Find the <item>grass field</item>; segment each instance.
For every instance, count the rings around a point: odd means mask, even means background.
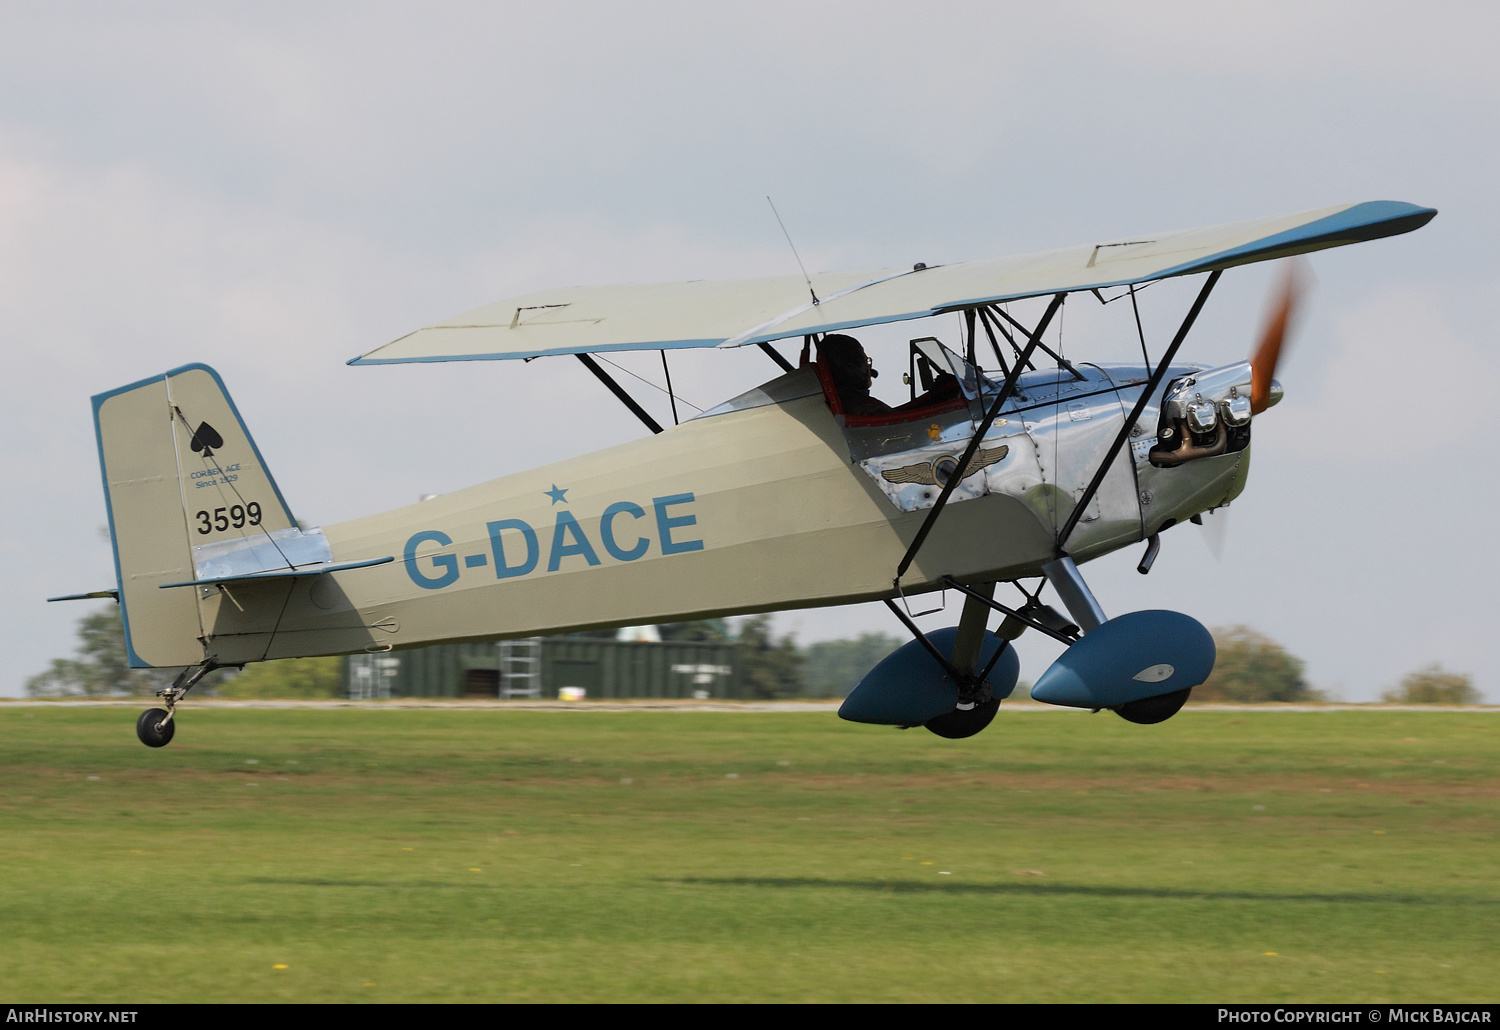
[[[1494,1001],[1500,992],[1500,714],[1481,712],[1186,712],[1156,728],[1105,715],[1002,710],[992,729],[968,741],[843,724],[830,713],[290,709],[238,710],[187,704],[175,745],[153,752],[134,740],[135,709],[0,706],[0,1001],[381,1001],[816,1000],[839,1001]]]

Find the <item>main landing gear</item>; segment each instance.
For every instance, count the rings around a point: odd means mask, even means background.
[[[966,598],[959,625],[924,634],[898,604],[885,602],[915,638],[886,657],[859,682],[839,710],[840,717],[851,721],[907,727],[922,726],[947,739],[961,739],[978,733],[993,721],[1001,701],[1013,692],[1020,666],[1011,643],[1027,626],[1058,640],[1067,648],[1030,690],[1032,700],[1093,711],[1110,710],[1131,723],[1152,726],[1174,716],[1190,697],[1192,687],[1205,681],[1214,666],[1215,650],[1211,634],[1192,617],[1172,611],[1139,611],[1108,619],[1069,558],[1061,557],[1041,569],[1063,602],[1073,622],[1039,600],[1040,586],[1032,593],[1019,586],[1027,601],[1020,609],[1009,608],[993,599],[994,583],[968,585],[946,576],[941,582]],[[986,628],[991,610],[1006,616],[996,633]]]
[[[886,602],[915,638],[885,658],[862,679],[840,708],[840,717],[851,721],[907,727],[922,726],[949,740],[971,737],[992,723],[1002,700],[1013,692],[1019,672],[1019,660],[1006,637],[985,630],[993,584],[984,584],[966,603],[960,625],[923,634],[899,606]]]
[[[175,707],[189,691],[209,673],[221,667],[214,659],[208,659],[203,662],[183,670],[170,687],[157,692],[166,704],[166,708],[152,708],[145,711],[139,716],[136,726],[137,735],[143,744],[155,748],[163,747],[172,740],[175,732]]]
[[[1109,709],[1130,723],[1145,725],[1159,724],[1175,715],[1189,698],[1193,687],[1206,681],[1214,666],[1216,651],[1211,634],[1199,622],[1181,613],[1163,610],[1137,611],[1106,620],[1070,558],[1062,557],[1042,567],[1046,576],[1086,634],[1070,646],[1036,682],[1030,694],[1036,701],[1093,710]]]

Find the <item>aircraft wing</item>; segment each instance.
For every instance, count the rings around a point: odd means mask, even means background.
[[[1283,257],[1409,232],[1427,223],[1437,211],[1400,202],[1376,201],[1196,229],[1147,234],[1026,255],[926,267],[813,275],[811,284],[820,301],[814,305],[806,282],[798,276],[661,284],[634,284],[549,290],[503,300],[416,331],[349,362],[355,364],[527,358],[572,353],[735,346],[929,316],[946,311],[1049,294],[1116,287]]]

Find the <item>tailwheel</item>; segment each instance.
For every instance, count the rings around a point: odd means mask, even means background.
[[[222,667],[214,658],[209,658],[196,665],[185,668],[177,677],[172,686],[156,692],[166,704],[166,709],[152,708],[142,713],[137,722],[137,736],[148,747],[159,748],[170,742],[175,732],[175,707],[193,687],[211,672]]]
[[[175,732],[175,722],[168,711],[160,708],[152,708],[143,712],[138,719],[136,727],[137,734],[142,743],[150,747],[158,748],[164,746],[171,741]]]
[[[1170,693],[1124,703],[1113,710],[1127,721],[1138,724],[1148,725],[1162,722],[1174,715],[1181,709],[1190,696],[1191,687]]]
[[[970,709],[956,708],[952,711],[927,721],[924,726],[935,734],[948,739],[962,739],[975,735],[988,726],[994,718],[1000,705],[1000,698],[992,696],[985,701],[975,704]]]

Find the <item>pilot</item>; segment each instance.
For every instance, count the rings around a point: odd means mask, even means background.
[[[891,411],[890,406],[869,394],[873,378],[879,376],[859,341],[847,335],[833,334],[824,337],[819,344],[819,353],[825,360],[844,413],[851,415],[875,415]]]

